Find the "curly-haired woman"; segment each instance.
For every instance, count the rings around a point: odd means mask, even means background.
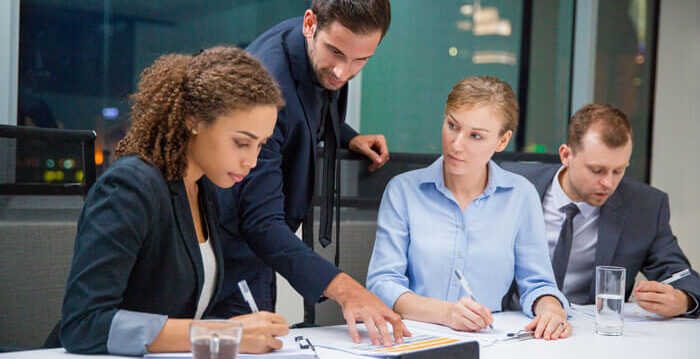
[[[227,188],[242,180],[255,165],[262,144],[272,135],[278,110],[284,103],[277,85],[260,63],[242,50],[234,47],[215,47],[192,56],[176,54],[162,56],[142,73],[138,91],[133,97],[132,124],[125,138],[118,145],[116,151],[118,158],[96,182],[89,193],[79,222],[72,265],[67,284],[60,325],[61,344],[70,352],[143,355],[146,351],[189,351],[188,323],[193,319],[208,317],[223,279],[223,262],[217,224],[214,185]],[[232,318],[242,322],[244,329],[240,349],[244,352],[264,352],[281,347],[281,342],[273,337],[286,334],[288,330],[284,318],[275,314],[263,312]]]

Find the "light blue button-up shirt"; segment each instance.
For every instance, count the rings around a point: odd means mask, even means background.
[[[525,314],[532,316],[532,307],[536,299],[543,295],[554,295],[568,309],[568,302],[562,293],[557,289],[550,261],[540,200],[534,186],[523,177],[503,170],[492,161],[488,164],[489,174],[486,189],[462,211],[453,194],[445,186],[443,174],[443,158],[441,157],[429,167],[404,173],[392,179],[385,190],[379,210],[376,239],[367,277],[367,287],[392,309],[401,294],[411,291],[416,294],[446,301],[455,302],[465,295],[453,273],[456,268],[462,270],[477,300],[492,311],[500,311],[503,296],[507,293],[513,280],[516,280],[521,294],[520,303]]]

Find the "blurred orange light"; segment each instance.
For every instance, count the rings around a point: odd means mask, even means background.
[[[96,149],[95,154],[95,163],[96,165],[100,165],[103,163],[104,159],[104,155],[102,150],[100,149]]]

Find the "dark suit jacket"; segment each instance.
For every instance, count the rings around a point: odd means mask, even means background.
[[[691,267],[671,230],[669,222],[670,218],[669,201],[666,193],[628,177],[624,177],[616,190],[601,207],[598,228],[598,238],[595,261],[595,266],[618,266],[626,268],[626,283],[625,294],[627,300],[632,292],[636,275],[640,270],[648,280],[661,281],[669,277],[675,272]],[[502,168],[522,175],[532,182],[543,199],[560,165],[552,164],[511,163],[502,163]],[[672,283],[673,287],[683,290],[696,298],[700,298],[700,279],[697,272],[693,271],[691,275]],[[595,291],[595,274],[589,291],[588,304],[594,303]],[[690,314],[698,317],[700,307]]]
[[[226,237],[224,244],[226,267],[226,278],[221,302],[215,309],[216,315],[232,315],[250,312],[235,284],[241,279],[247,279],[260,309],[273,310],[275,298],[274,273],[268,266],[281,273],[306,300],[316,302],[327,285],[340,272],[336,267],[307,248],[294,233],[305,217],[313,192],[317,135],[320,124],[318,104],[315,99],[311,68],[302,31],[302,18],[294,18],[283,22],[270,29],[250,44],[247,50],[261,61],[280,85],[286,104],[279,114],[273,136],[263,147],[256,166],[243,182],[230,189],[218,189],[221,214],[220,220]],[[331,111],[337,111],[342,122],[340,143],[344,148],[357,133],[344,122],[347,98],[347,85],[341,89],[337,107],[331,106]]]
[[[72,263],[63,304],[60,333],[61,342],[68,351],[83,353],[107,353],[107,341],[113,316],[120,309],[139,312],[161,314],[174,318],[193,318],[204,280],[203,264],[183,180],[167,183],[159,170],[133,155],[115,161],[98,180],[89,192],[79,222]],[[223,283],[223,260],[219,235],[213,184],[204,177],[199,181],[200,191],[210,229],[210,238],[217,259],[218,271],[216,290],[203,316],[208,315],[215,302],[215,296]]]

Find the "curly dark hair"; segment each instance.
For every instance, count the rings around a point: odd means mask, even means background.
[[[159,168],[169,182],[183,178],[187,166],[186,153],[187,143],[191,136],[186,119],[210,125],[218,116],[232,111],[259,105],[273,105],[279,109],[285,104],[279,87],[259,61],[243,50],[232,46],[218,46],[202,51],[195,55],[173,54],[163,55],[142,72],[137,92],[130,97],[133,102],[130,127],[126,135],[118,144],[115,151],[117,157],[135,155]]]

